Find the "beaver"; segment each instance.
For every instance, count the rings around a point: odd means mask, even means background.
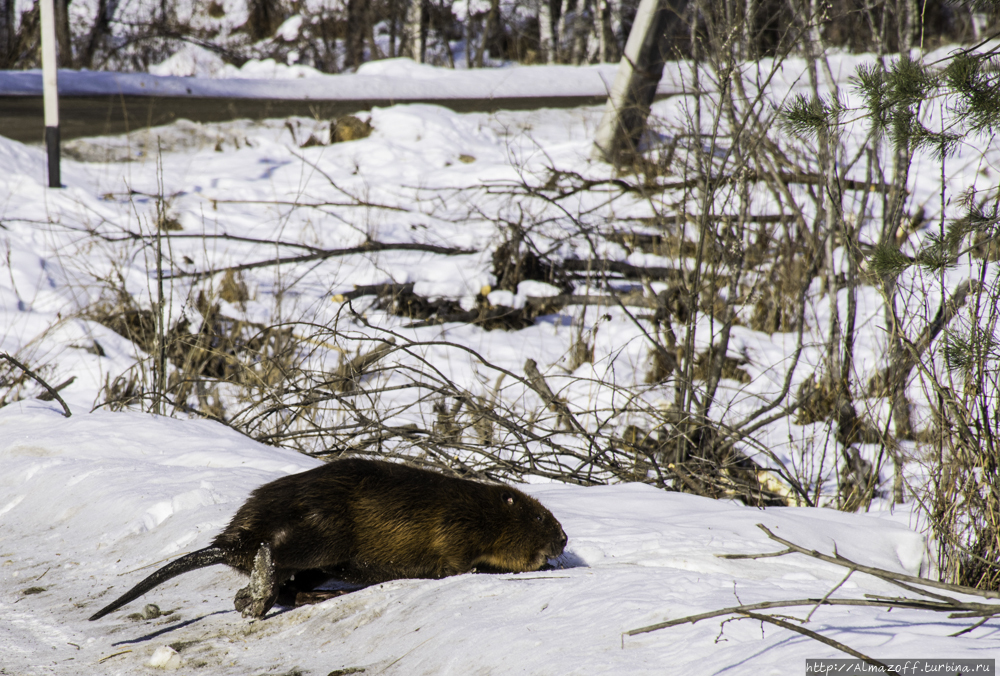
[[[222,563],[252,577],[250,585],[238,592],[234,605],[246,616],[261,618],[278,600],[292,599],[332,578],[360,586],[405,578],[438,578],[470,572],[507,573],[535,571],[563,552],[568,538],[553,514],[536,500],[507,485],[481,483],[406,465],[368,459],[354,458],[333,461],[310,470],[283,477],[256,488],[211,546],[178,558],[145,578],[128,592],[89,618],[93,622],[168,580],[189,571]],[[263,588],[254,585],[262,575]]]

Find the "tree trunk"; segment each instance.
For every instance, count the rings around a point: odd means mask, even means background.
[[[397,41],[398,11],[398,0],[388,0],[389,28],[389,58],[395,58],[397,55]]]
[[[572,23],[572,62],[578,65],[589,62],[590,53],[591,34],[597,32],[597,27],[594,21],[594,0],[578,0]]]
[[[347,7],[347,15],[345,49],[345,67],[356,68],[363,64],[364,41],[366,33],[364,23],[366,0],[348,0]]]
[[[473,66],[473,52],[472,48],[474,35],[472,18],[473,14],[473,0],[466,0],[466,18],[463,30],[465,38],[465,50],[466,67],[470,70]]]
[[[424,63],[426,48],[426,36],[424,30],[424,0],[409,0],[403,32],[403,43],[401,47],[401,53],[417,62]]]
[[[669,46],[670,33],[681,22],[688,0],[641,0],[605,109],[595,140],[595,150],[600,157],[618,166],[629,163],[633,160],[661,77]]]
[[[68,7],[70,0],[54,0],[58,66],[61,68],[72,68],[74,64],[70,29],[69,26],[69,16]]]
[[[913,36],[914,20],[917,15],[917,3],[913,0],[898,0],[896,4],[896,8],[899,48],[899,53],[909,56],[913,41]]]
[[[496,58],[500,56],[501,42],[499,35],[499,27],[500,13],[499,0],[491,0],[490,4],[490,8],[487,14],[481,38],[481,43],[476,58],[476,63],[477,67],[483,67],[487,51],[491,57]],[[467,21],[471,24],[471,20],[467,17]]]
[[[568,61],[566,53],[571,46],[567,43],[567,20],[569,12],[569,0],[559,0],[558,6],[558,12],[555,18],[554,24],[553,49],[555,62],[562,63],[567,63]]]
[[[597,44],[598,60],[602,63],[606,63],[611,60],[611,52],[609,48],[614,41],[614,36],[611,32],[611,4],[606,0],[601,0],[598,2],[597,17],[597,21],[599,25],[597,31]]]
[[[98,7],[90,34],[79,59],[80,68],[92,68],[94,57],[103,39],[110,31],[110,23],[118,6],[118,0],[98,0]]]
[[[11,65],[15,57],[17,37],[16,30],[16,17],[15,8],[16,0],[0,0],[0,68],[6,68]]]
[[[255,40],[261,40],[271,36],[281,23],[281,10],[278,0],[250,0],[248,6],[249,14],[247,22],[250,36]],[[162,12],[164,23],[168,21],[168,11],[165,5]]]
[[[503,58],[503,30],[501,24],[501,9],[499,0],[491,0],[490,10],[487,19],[485,30],[485,45],[491,58]]]
[[[546,63],[550,64],[555,63],[555,47],[553,17],[552,8],[552,0],[539,0],[538,17],[540,36],[540,43],[541,59]]]
[[[376,60],[385,58],[378,45],[374,30],[375,26],[373,11],[374,13],[373,5],[370,0],[366,0],[363,5],[362,13],[363,17],[363,24],[369,45],[369,60]],[[364,57],[362,53],[362,61]]]

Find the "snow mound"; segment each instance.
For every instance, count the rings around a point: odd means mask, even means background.
[[[149,66],[148,72],[152,75],[163,77],[195,77],[211,79],[238,79],[285,80],[318,77],[325,77],[325,74],[311,67],[302,65],[286,65],[271,59],[258,60],[253,58],[240,67],[228,64],[214,52],[193,44],[185,44],[182,48],[161,63]],[[288,30],[294,28],[290,23]]]
[[[192,44],[186,44],[176,52],[161,63],[150,65],[148,71],[151,75],[162,76],[200,77],[213,78],[220,77],[226,65],[224,61],[215,53]]]
[[[398,58],[370,61],[363,64],[356,71],[357,75],[429,80],[447,77],[455,70],[419,63],[407,57],[398,57]]]
[[[0,559],[0,640],[5,668],[12,673],[127,674],[148,665],[163,668],[195,665],[205,675],[300,671],[320,674],[351,667],[379,673],[462,674],[484,669],[501,674],[593,673],[661,674],[665,663],[693,673],[715,673],[741,664],[769,674],[809,657],[839,657],[833,649],[784,632],[762,632],[756,623],[699,624],[623,639],[622,632],[651,623],[744,602],[823,595],[842,579],[844,570],[801,556],[756,560],[725,560],[715,555],[779,550],[754,524],[761,523],[797,544],[914,575],[929,567],[922,537],[890,519],[813,509],[758,509],[632,484],[597,487],[537,484],[522,487],[552,509],[570,537],[556,570],[520,575],[465,575],[439,580],[401,580],[371,587],[314,606],[273,610],[264,621],[249,624],[232,608],[232,597],[243,582],[221,567],[192,572],[154,589],[125,609],[91,624],[86,617],[170,558],[207,545],[256,485],[316,465],[319,461],[288,451],[261,445],[217,423],[160,418],[140,413],[91,413],[62,418],[57,405],[21,401],[0,409],[0,526],[5,534]],[[822,608],[813,622],[839,640],[883,658],[928,655],[987,657],[998,641],[949,639],[955,623],[939,617],[925,625],[916,611]],[[858,573],[842,585],[838,594],[899,593],[886,584]],[[164,615],[146,621],[135,615],[147,603],[156,603]]]
[[[4,169],[0,174],[0,185],[16,185],[28,177],[36,177],[40,182],[47,174],[47,162],[44,150],[28,146],[6,138],[0,135],[0,164]]]

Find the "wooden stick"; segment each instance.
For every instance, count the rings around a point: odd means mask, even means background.
[[[951,605],[933,601],[905,600],[894,602],[859,599],[846,599],[814,598],[779,601],[770,601],[721,609],[667,621],[627,631],[625,635],[631,636],[689,623],[693,624],[705,619],[735,614],[744,614],[748,611],[788,607],[825,605],[830,606],[887,607],[905,607],[915,609],[933,610],[939,612],[944,612],[954,609]]]
[[[23,371],[27,375],[43,386],[51,397],[57,400],[62,406],[64,410],[64,417],[71,418],[71,413],[69,407],[59,395],[57,390],[53,388],[40,377],[19,361],[13,357],[6,353],[0,353],[0,357],[5,359]]]
[[[477,253],[471,250],[416,243],[391,243],[369,242],[358,246],[340,249],[323,250],[297,256],[281,257],[212,269],[187,272],[177,272],[171,275],[172,278],[194,277],[199,278],[214,275],[221,272],[234,272],[276,265],[302,263],[355,254],[397,250],[408,251],[417,251],[445,255],[459,255]]]
[[[764,531],[769,538],[785,546],[791,550],[820,560],[849,568],[875,576],[889,581],[896,580],[921,585],[953,592],[993,599],[1000,599],[1000,593],[987,590],[981,590],[965,586],[940,582],[920,577],[897,573],[856,563],[837,554],[833,557],[822,554],[814,550],[808,550],[777,536],[761,523],[756,526]]]
[[[839,642],[807,629],[769,615],[763,615],[745,611],[740,614],[763,622],[767,622],[800,634],[835,648],[880,669],[884,673],[888,673],[888,666]]]

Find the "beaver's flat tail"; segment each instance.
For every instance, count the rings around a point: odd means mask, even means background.
[[[221,563],[225,563],[226,559],[224,550],[218,547],[209,547],[188,554],[171,562],[153,573],[112,603],[99,611],[89,618],[90,622],[99,619],[139,597],[151,589],[172,578],[187,572],[201,568]]]

